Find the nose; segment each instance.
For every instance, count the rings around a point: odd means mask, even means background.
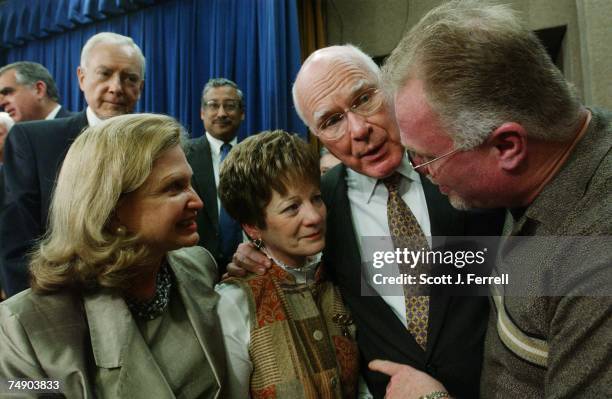
[[[217,112],[217,116],[226,116],[227,114],[226,110],[224,108],[223,104],[219,104],[219,108]]]
[[[119,74],[114,74],[109,80],[109,92],[116,94],[122,93],[122,82],[120,77]]]
[[[8,102],[3,94],[0,94],[0,108],[4,109]]]
[[[197,211],[203,208],[203,203],[201,199],[194,189],[190,185],[190,193],[191,195],[186,206],[190,209]]]
[[[355,140],[366,140],[369,136],[371,131],[371,127],[367,121],[366,117],[350,111],[346,113],[346,118],[347,128],[351,136]]]
[[[322,205],[316,205],[311,202],[303,204],[305,205],[304,224],[308,226],[318,225],[325,222],[325,213],[326,215],[325,205],[321,204]]]

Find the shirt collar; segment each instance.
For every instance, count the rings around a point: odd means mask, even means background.
[[[61,107],[62,106],[58,104],[45,118],[45,120],[50,120],[55,118],[59,111]]]
[[[92,127],[102,122],[102,119],[98,117],[92,109],[88,106],[86,110],[86,114],[88,123],[89,124],[87,125]]]
[[[301,267],[298,268],[290,267],[285,264],[279,260],[271,256],[264,248],[264,253],[275,263],[284,270],[293,276],[298,284],[311,282],[315,280],[315,276],[317,268],[321,261],[322,253],[320,252],[314,255],[307,257],[305,264]]]
[[[205,132],[206,136],[214,153],[218,155],[220,152],[221,147],[225,142],[214,137],[210,134],[211,133]],[[228,143],[231,144],[233,148],[237,143],[237,137],[235,137]]]
[[[379,179],[368,176],[357,172],[347,167],[347,177],[355,182],[357,190],[367,196],[365,201],[369,203],[373,195]],[[420,175],[412,167],[406,151],[401,162],[397,169],[394,172],[400,173],[404,177],[408,179],[412,182],[420,182]]]

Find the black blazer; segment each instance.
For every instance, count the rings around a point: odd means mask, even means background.
[[[53,120],[35,121],[15,124],[8,136],[5,147],[4,181],[5,187],[5,206],[0,215],[0,255],[2,279],[6,293],[11,296],[29,287],[28,277],[27,254],[33,244],[46,230],[51,195],[60,166],[70,145],[78,135],[88,124],[85,111],[63,118],[57,117]]]
[[[4,164],[0,163],[0,213],[2,212],[4,205],[4,180],[3,169],[3,165]],[[1,274],[0,276],[1,278]]]
[[[65,108],[62,106],[56,115],[54,119],[64,118],[72,116],[79,113],[74,113],[69,111]]]
[[[385,375],[370,371],[367,367],[368,362],[374,359],[384,359],[410,365],[427,373],[443,383],[453,397],[474,398],[478,396],[484,337],[488,314],[488,297],[454,297],[439,295],[431,295],[427,349],[423,351],[392,310],[380,296],[361,296],[361,258],[352,220],[346,182],[346,166],[339,165],[326,173],[322,180],[322,194],[328,209],[326,245],[324,262],[331,277],[340,288],[345,302],[350,308],[357,327],[357,340],[362,358],[362,371],[371,392],[376,398],[383,398],[389,378]],[[431,225],[432,236],[497,235],[501,230],[503,214],[499,212],[477,214],[473,215],[453,209],[446,198],[426,178],[422,179]]]
[[[190,140],[185,147],[186,157],[193,170],[192,184],[195,190],[203,201],[204,206],[203,210],[198,213],[196,222],[197,222],[199,238],[199,245],[204,247],[210,251],[217,263],[219,270],[219,277],[225,272],[228,259],[222,259],[219,226],[219,212],[217,202],[217,192],[214,175],[210,145],[205,135],[204,136]]]
[[[0,212],[2,211],[4,202],[4,178],[2,170],[2,166],[0,163]],[[73,115],[73,113],[67,110],[62,106],[56,115],[54,119],[63,118]]]

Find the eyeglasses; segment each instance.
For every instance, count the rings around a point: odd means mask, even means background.
[[[410,158],[413,170],[417,170],[432,163],[444,158],[452,155],[463,150],[458,148],[444,154],[440,156],[430,159],[427,157],[421,156],[411,151],[408,151]]]
[[[351,102],[350,107],[342,112],[335,113],[325,118],[317,127],[316,135],[321,136],[329,140],[339,140],[348,130],[347,113],[351,112],[365,117],[370,116],[377,112],[381,107],[384,101],[383,93],[377,88],[370,88],[357,95]]]
[[[241,108],[241,104],[240,100],[227,100],[220,103],[216,101],[212,100],[205,103],[205,107],[209,110],[213,112],[218,112],[222,106],[226,112],[234,112]]]

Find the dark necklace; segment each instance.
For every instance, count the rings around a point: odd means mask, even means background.
[[[136,301],[129,299],[126,300],[129,309],[136,318],[143,320],[152,320],[160,316],[164,312],[168,305],[172,286],[172,278],[168,267],[166,263],[164,263],[157,274],[156,281],[156,291],[154,296],[151,300],[142,302]]]

